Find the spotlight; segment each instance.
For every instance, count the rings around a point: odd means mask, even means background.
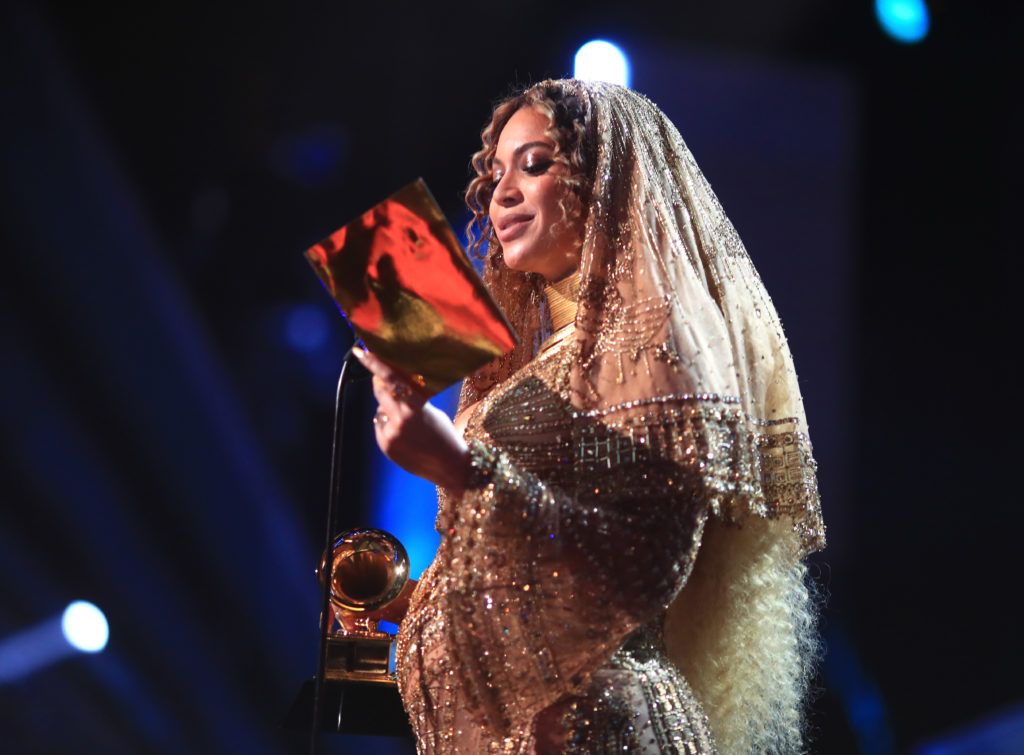
[[[78,600],[72,603],[65,609],[61,622],[61,629],[66,640],[70,646],[84,653],[94,653],[102,651],[106,647],[109,637],[109,627],[105,616],[99,608],[90,602]]]
[[[60,616],[51,618],[8,637],[0,639],[0,685],[15,682],[62,660],[80,653],[98,653],[106,647],[109,637],[109,627],[103,612],[92,603],[80,600],[69,604]]]
[[[626,55],[619,47],[612,43],[604,40],[593,40],[580,47],[575,56],[574,63],[574,78],[590,81],[604,81],[630,87],[631,79],[630,65]]]
[[[875,0],[875,9],[877,18],[884,31],[892,38],[900,42],[911,44],[919,42],[927,35],[930,23],[928,8],[924,0]]]

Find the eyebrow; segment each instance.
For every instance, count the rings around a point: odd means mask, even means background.
[[[549,142],[541,141],[532,141],[522,144],[513,151],[512,158],[514,159],[527,150],[533,147],[541,146],[550,149],[555,149]],[[503,165],[502,161],[496,158],[492,158],[492,164],[499,164]]]

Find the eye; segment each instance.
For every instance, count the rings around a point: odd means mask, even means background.
[[[528,175],[534,176],[543,174],[549,170],[554,163],[553,159],[544,158],[530,159],[523,169]]]

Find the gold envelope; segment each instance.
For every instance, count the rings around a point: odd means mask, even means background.
[[[422,179],[417,179],[306,251],[306,257],[356,333],[368,349],[392,365],[423,378],[428,392],[433,395],[513,348],[518,339],[462,249],[456,237]]]

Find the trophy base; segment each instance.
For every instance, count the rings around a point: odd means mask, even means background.
[[[355,681],[396,686],[395,676],[390,669],[390,659],[393,640],[390,636],[383,633],[378,636],[365,635],[333,635],[328,638],[325,679],[335,681]]]

